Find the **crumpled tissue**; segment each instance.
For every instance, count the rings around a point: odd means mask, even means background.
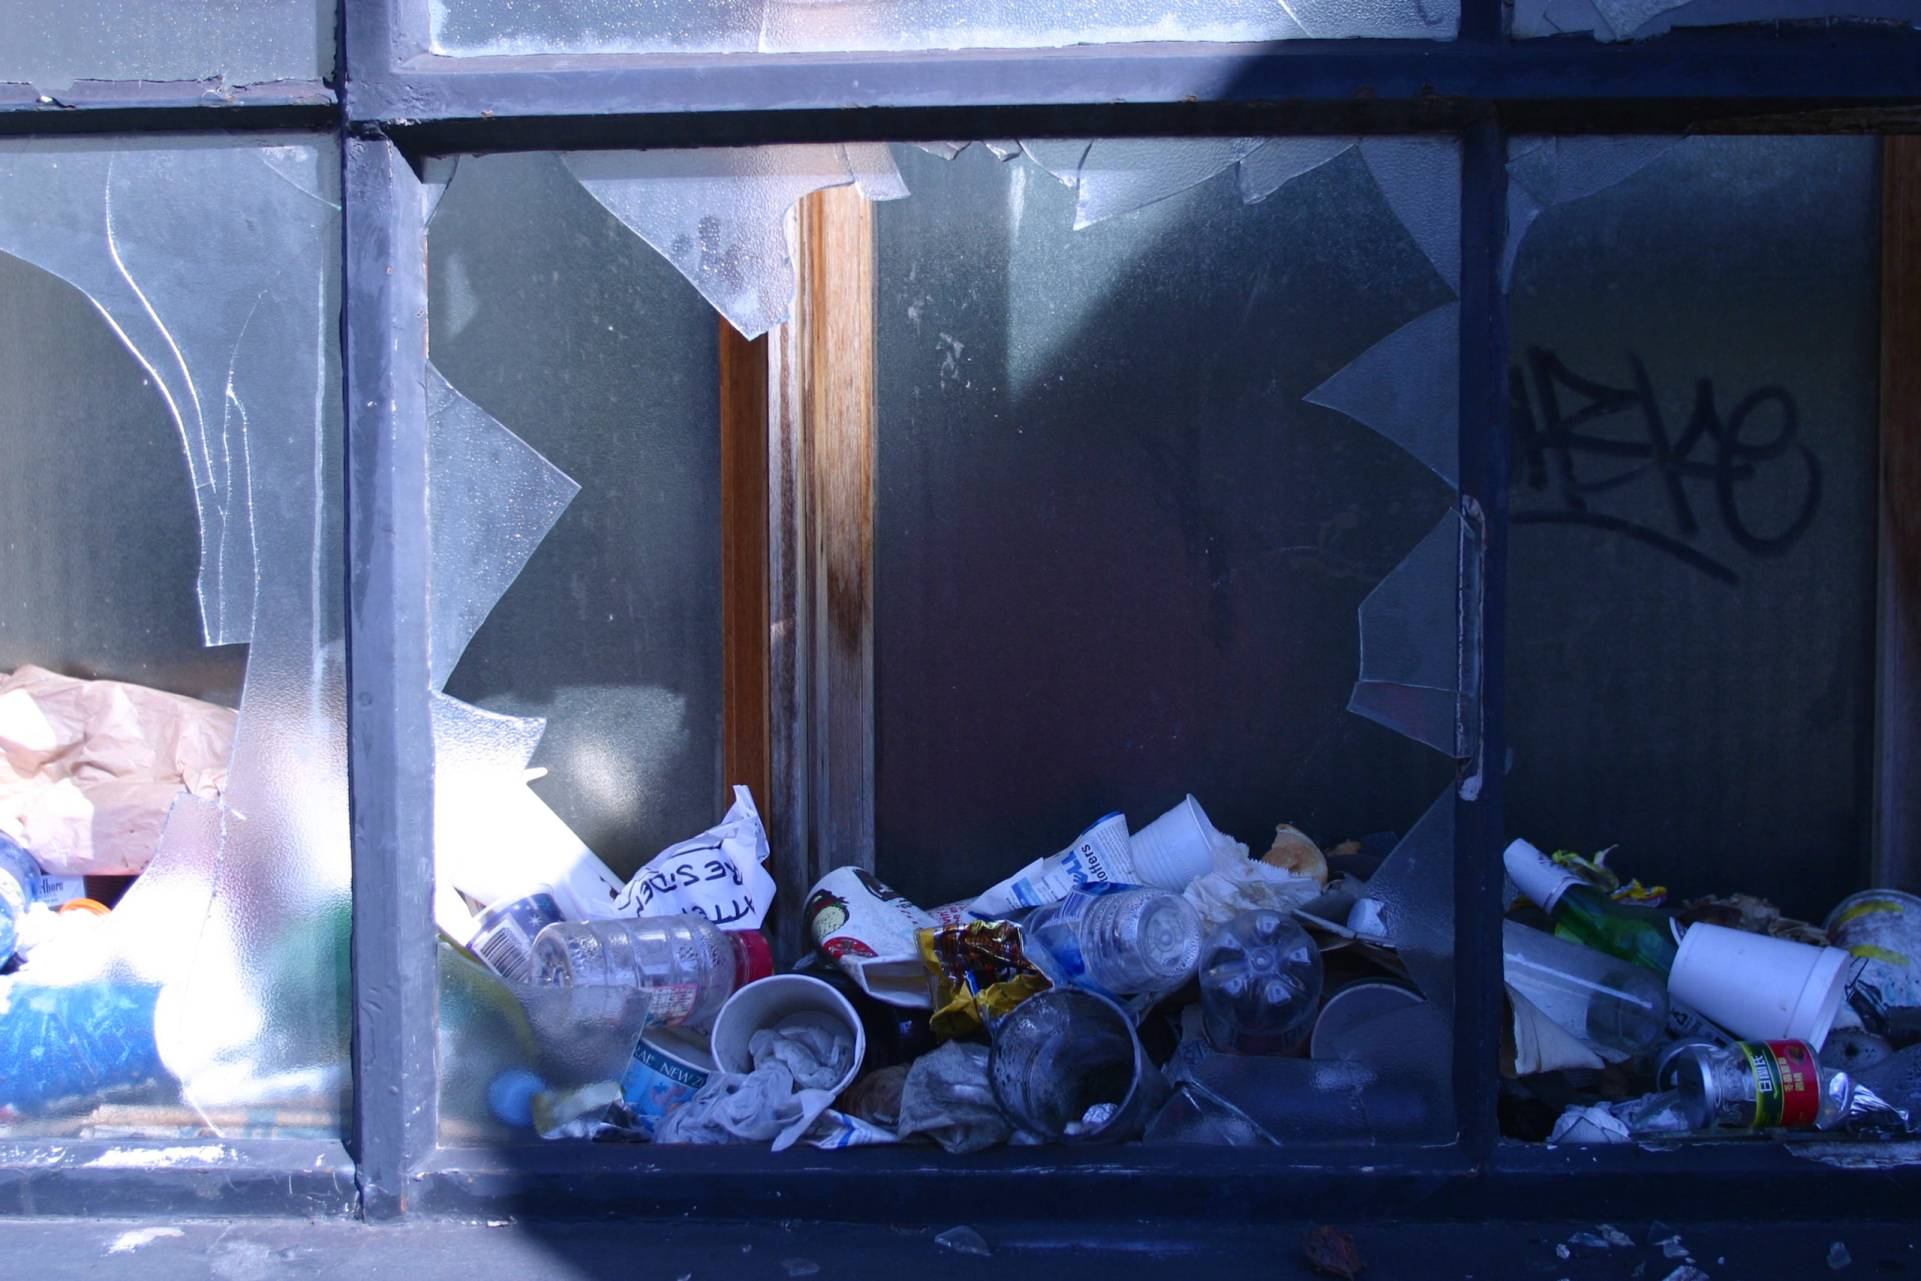
[[[1208,928],[1219,926],[1244,911],[1269,910],[1290,913],[1322,894],[1322,887],[1312,877],[1249,858],[1217,861],[1215,868],[1190,882],[1182,893]]]
[[[216,800],[226,785],[237,713],[202,701],[121,682],[79,680],[30,665],[0,679],[0,829],[24,846],[49,874],[64,876],[137,874],[146,868],[157,847],[171,807],[183,793]]]
[[[853,1056],[853,1038],[838,1028],[830,1030],[813,1023],[794,1022],[755,1032],[748,1044],[754,1070],[745,1074],[718,1072],[691,1098],[667,1116],[656,1128],[655,1142],[701,1144],[771,1141],[773,1151],[784,1150],[804,1138],[818,1147],[841,1147],[894,1140],[892,1135],[868,1123],[831,1111],[836,1085],[847,1072]]]
[[[915,1135],[927,1135],[952,1154],[977,1151],[1007,1142],[1013,1128],[994,1096],[989,1074],[990,1050],[984,1045],[952,1040],[912,1063],[902,1089],[897,1133],[902,1140]]]

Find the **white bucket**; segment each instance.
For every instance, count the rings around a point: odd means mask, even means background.
[[[1687,929],[1669,977],[1669,994],[1745,1040],[1799,1039],[1821,1048],[1843,1001],[1850,956],[1840,949],[1819,947],[1709,924],[1696,924]]]

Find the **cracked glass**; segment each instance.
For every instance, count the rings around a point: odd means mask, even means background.
[[[1806,23],[1824,26],[1850,22],[1867,26],[1914,25],[1917,15],[1912,0],[1512,0],[1510,16],[1512,35],[1524,38],[1583,34],[1606,42],[1652,38],[1678,29],[1721,26]]]
[[[338,154],[332,137],[22,140],[0,142],[0,264],[8,304],[0,313],[0,437],[9,453],[0,484],[0,854],[0,930],[9,962],[0,979],[0,1120],[17,1131],[94,1137],[339,1136],[351,1087],[347,1057],[348,883],[339,360]]]

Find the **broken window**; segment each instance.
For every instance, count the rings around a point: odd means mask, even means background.
[[[1911,880],[1914,870],[1878,838],[1874,818],[1881,253],[1879,140],[1860,138],[1516,138],[1510,147],[1512,496],[1510,505],[1507,826],[1618,905],[1663,909],[1688,927],[1681,945],[1774,948],[1735,960],[1742,989],[1780,999],[1777,1023],[1702,981],[1698,961],[1661,936],[1632,963],[1581,948],[1656,1007],[1626,1021],[1617,995],[1562,1008],[1518,980],[1550,945],[1540,928],[1583,929],[1524,903],[1508,927],[1513,1043],[1504,1062],[1503,1123],[1510,1136],[1576,1142],[1657,1141],[1700,1125],[1664,1091],[1686,1087],[1688,1042],[1805,1039],[1828,1068],[1862,1066],[1857,1085],[1890,1085],[1889,1035],[1862,981],[1895,1006],[1913,1001],[1903,965],[1883,962],[1906,896],[1867,889]]]
[[[1452,39],[1459,20],[1459,0],[1099,0],[1091,3],[928,0],[728,0],[717,3],[676,0],[436,0],[431,9],[432,51],[453,56],[574,53],[754,52],[795,53],[931,50],[973,48],[1032,48],[1153,41],[1243,43],[1312,38]]]
[[[1452,1138],[1453,808],[1477,770],[1480,516],[1456,491],[1460,160],[1452,139],[1240,139],[831,145],[470,157],[436,168],[429,401],[444,1134],[460,1141],[540,1136],[849,1146],[926,1135],[957,1151],[1034,1135],[1175,1143],[1446,1142]],[[756,369],[774,518],[768,631],[723,615],[718,510],[739,360]],[[727,722],[721,672],[742,647],[771,646],[774,760],[756,779]],[[1158,922],[1127,954],[1080,973],[1063,959],[1084,898]],[[1203,945],[1221,973],[1286,955],[1294,988],[1198,999]],[[1030,867],[1063,845],[1091,859],[1114,897]],[[821,781],[793,785],[782,750],[806,755]],[[777,961],[805,975],[744,989]]]
[[[339,362],[339,166],[332,137],[0,140],[0,363],[0,435],[8,455],[0,480],[0,832],[0,1116],[13,1132],[105,1137],[338,1136],[350,1091],[347,1021],[349,919]]]
[[[1916,17],[1912,0],[1512,0],[1511,33],[1522,38],[1584,33],[1600,40],[1617,41],[1646,39],[1682,28],[1803,22],[1827,24],[1842,21],[1881,25],[1912,24]]]

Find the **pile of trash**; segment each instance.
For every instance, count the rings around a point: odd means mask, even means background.
[[[1573,1144],[1658,1143],[1735,1134],[1809,1131],[1874,1136],[1908,1136],[1921,1118],[1921,901],[1894,889],[1859,892],[1836,904],[1822,927],[1783,917],[1772,904],[1745,894],[1696,899],[1667,911],[1665,889],[1621,882],[1602,856],[1589,860],[1567,850],[1548,855],[1518,839],[1504,851],[1513,911],[1503,925],[1504,974],[1511,1020],[1503,1054],[1502,1124],[1510,1136]]]
[[[1005,1143],[1391,1141],[1429,1136],[1449,1124],[1447,1015],[1403,964],[1388,927],[1404,921],[1410,842],[1379,838],[1324,851],[1286,824],[1263,857],[1216,829],[1192,795],[1135,833],[1118,812],[1101,818],[1055,855],[1034,860],[969,901],[921,908],[858,867],[836,868],[814,886],[799,910],[812,951],[787,973],[773,973],[771,947],[759,928],[771,902],[767,837],[749,792],[737,787],[733,807],[716,828],[666,850],[577,919],[538,887],[483,908],[444,945],[465,973],[518,999],[463,999],[442,1021],[471,1026],[477,1007],[524,1011],[525,1035],[490,1033],[451,1058],[467,1076],[443,1088],[443,1113],[468,1114],[481,1095],[491,1124],[547,1137],[664,1143],[805,1143],[824,1148],[918,1141],[965,1153]],[[1445,897],[1410,914],[1417,928],[1445,934],[1452,911]]]

